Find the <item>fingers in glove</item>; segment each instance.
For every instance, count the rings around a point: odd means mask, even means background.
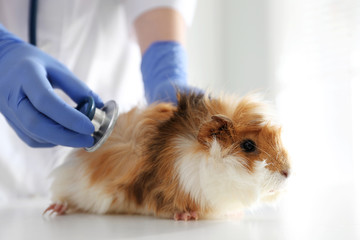
[[[94,139],[90,135],[86,135],[77,133],[65,128],[54,121],[50,119],[38,111],[27,98],[23,98],[19,103],[17,111],[18,121],[27,134],[42,140],[42,141],[57,145],[69,146],[72,147],[90,147],[94,144]]]
[[[90,135],[94,131],[94,127],[91,122],[86,116],[69,105],[55,93],[52,87],[47,78],[45,69],[41,66],[35,64],[32,68],[27,71],[27,78],[35,80],[25,82],[23,91],[30,101],[32,106],[38,111],[45,115],[49,118],[66,128],[78,133],[82,134],[86,134]]]
[[[63,65],[60,64],[47,69],[50,77],[55,87],[60,88],[77,103],[79,103],[85,99],[89,96],[93,96],[97,108],[100,108],[104,106],[104,104],[100,97],[95,93],[89,89],[89,88],[85,83],[81,81],[69,70]]]
[[[35,148],[46,148],[53,147],[56,145],[49,143],[40,142],[30,137],[26,134],[11,121],[10,119],[6,118],[6,119],[9,124],[20,138],[24,142],[29,146]]]

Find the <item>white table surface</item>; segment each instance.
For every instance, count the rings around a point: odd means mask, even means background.
[[[347,240],[360,239],[360,210],[358,189],[353,185],[349,184],[330,187],[325,189],[314,187],[295,188],[296,191],[289,192],[276,208],[263,208],[252,213],[248,213],[241,219],[214,220],[182,222],[138,216],[104,215],[79,214],[48,217],[42,216],[42,212],[47,206],[49,201],[38,199],[16,201],[0,206],[0,240],[35,239],[39,240],[46,239],[88,239],[183,239],[270,239],[300,239],[304,240],[313,239],[321,240],[342,239]]]

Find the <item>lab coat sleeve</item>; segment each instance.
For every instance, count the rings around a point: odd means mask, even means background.
[[[164,7],[171,8],[179,12],[183,17],[187,25],[190,26],[192,22],[193,17],[196,5],[197,0],[126,0],[126,10],[128,23],[131,27],[134,21],[143,13],[156,8],[160,8]]]

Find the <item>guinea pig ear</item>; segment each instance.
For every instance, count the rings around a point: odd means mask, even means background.
[[[199,133],[197,138],[199,142],[205,145],[207,145],[212,141],[215,139],[221,143],[226,144],[226,143],[231,144],[233,139],[233,125],[232,121],[228,117],[221,115],[213,115],[210,121],[203,123],[200,127]]]

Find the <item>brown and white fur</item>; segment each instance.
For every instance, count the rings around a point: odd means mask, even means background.
[[[201,94],[178,94],[178,107],[165,103],[154,104],[144,109],[135,108],[119,117],[112,135],[100,149],[92,153],[81,150],[74,151],[65,163],[53,172],[54,181],[51,187],[53,204],[47,209],[60,214],[71,211],[78,211],[102,214],[111,213],[143,214],[179,220],[185,220],[214,217],[249,207],[260,202],[275,199],[285,185],[290,169],[287,153],[282,144],[280,136],[280,127],[274,122],[266,104],[252,95],[240,99],[228,98],[210,98]],[[244,142],[250,140],[255,144],[255,149],[244,149]]]

